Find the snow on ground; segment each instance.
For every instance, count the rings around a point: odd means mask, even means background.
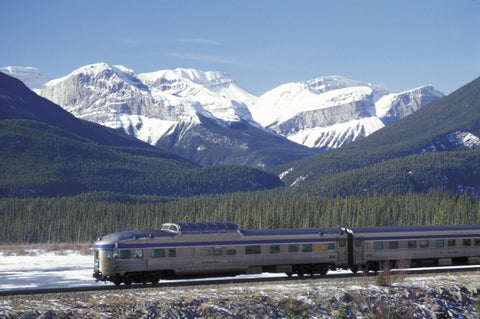
[[[97,284],[92,276],[93,272],[93,254],[85,255],[78,252],[69,250],[65,251],[46,252],[38,250],[30,250],[24,255],[10,254],[0,251],[0,290],[47,288],[83,286],[89,286]]]

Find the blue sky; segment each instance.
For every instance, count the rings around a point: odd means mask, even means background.
[[[123,65],[139,73],[181,67],[227,72],[244,88],[253,93],[259,95],[283,83],[301,81],[327,75],[337,75],[385,86],[395,93],[431,83],[446,94],[480,76],[480,0],[377,0],[367,1],[327,0],[264,1],[260,0],[176,1],[70,0],[2,0],[0,4],[0,66],[16,65],[36,67],[52,78],[64,76],[80,66],[100,62]]]

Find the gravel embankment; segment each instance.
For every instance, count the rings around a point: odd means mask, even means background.
[[[476,318],[477,295],[480,291],[480,272],[413,276],[397,275],[386,278],[387,286],[379,286],[378,277],[338,279],[322,279],[298,282],[226,285],[170,288],[138,289],[112,292],[55,294],[43,295],[0,297],[0,318],[296,318]]]

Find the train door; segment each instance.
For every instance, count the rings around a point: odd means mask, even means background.
[[[345,237],[340,237],[338,240],[338,247],[337,266],[339,267],[343,267],[347,265],[348,265],[348,252],[347,237],[343,236]]]
[[[357,267],[365,265],[366,262],[365,257],[365,247],[366,243],[363,236],[354,236],[353,239],[353,244],[352,248],[353,254],[353,261],[352,265]]]

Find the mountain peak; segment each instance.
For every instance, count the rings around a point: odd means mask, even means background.
[[[138,74],[138,77],[142,79],[142,81],[147,81],[151,83],[169,81],[170,83],[175,82],[188,81],[210,89],[226,88],[232,85],[236,85],[236,83],[226,72],[210,71],[203,71],[191,68],[177,68],[173,70],[160,70],[152,72]]]
[[[4,67],[0,67],[0,72],[4,73],[20,80],[28,87],[33,90],[34,89],[39,89],[49,80],[41,71],[36,68],[32,67],[12,66],[8,66]]]
[[[366,99],[373,99],[373,90],[371,85],[358,81],[345,78],[337,75],[320,77],[307,81],[283,84],[263,94],[255,105],[251,107],[251,112],[254,119],[261,124],[265,126],[277,125],[290,119],[302,113],[323,109],[328,109],[333,107]]]
[[[320,77],[306,81],[284,84],[265,93],[258,100],[250,109],[254,120],[262,125],[291,140],[309,147],[324,148],[340,147],[345,144],[364,137],[392,122],[402,118],[443,95],[430,86],[415,89],[410,91],[397,94],[389,94],[388,90],[381,86],[350,79],[337,75]]]
[[[386,125],[396,121],[416,111],[425,105],[444,96],[444,94],[436,89],[431,85],[427,85],[395,94],[387,94],[380,98],[375,104],[376,114]]]
[[[360,81],[345,78],[339,75],[334,75],[332,76],[325,76],[316,78],[306,81],[309,87],[313,89],[319,93],[324,93],[329,91],[343,88],[350,87],[370,86],[372,84],[366,84]]]

